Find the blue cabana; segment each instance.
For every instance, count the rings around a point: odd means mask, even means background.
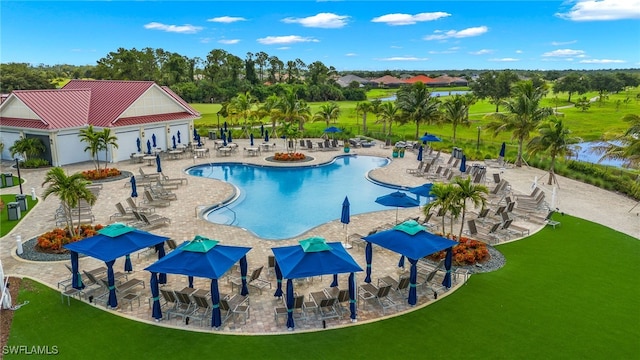
[[[293,279],[334,274],[349,273],[349,286],[351,319],[356,320],[355,278],[354,273],[363,270],[346,250],[340,242],[326,243],[325,238],[314,237],[299,241],[300,245],[272,248],[276,263],[276,274],[278,281],[278,287],[274,296],[282,296],[282,279],[287,278],[287,296],[286,301],[288,309],[293,309]],[[291,330],[295,327],[292,310],[288,311],[287,327]]]
[[[246,254],[252,248],[234,246],[220,245],[218,241],[196,235],[193,240],[184,243],[167,255],[145,269],[151,272],[151,291],[157,293],[157,283],[154,290],[154,279],[157,273],[167,273],[206,278],[211,279],[210,289],[213,307],[212,316],[212,327],[221,327],[221,315],[219,305],[220,300],[218,284],[218,279],[222,276],[235,264],[240,262],[243,289],[246,289],[246,279],[247,269]],[[161,319],[162,315],[160,307],[159,297],[154,295],[153,311],[152,316],[156,319]]]
[[[411,306],[416,304],[417,261],[421,258],[445,249],[449,249],[458,244],[457,242],[428,232],[425,227],[421,226],[415,220],[409,220],[400,224],[389,230],[383,231],[362,238],[368,242],[365,251],[368,270],[371,265],[371,260],[372,244],[376,244],[380,246],[398,253],[408,258],[411,264],[410,275],[410,284],[408,302]],[[442,286],[451,287],[451,260],[445,261],[446,273]],[[452,251],[447,251],[447,257],[452,257]],[[364,281],[371,282],[370,275]]]
[[[62,246],[71,251],[71,258],[73,278],[73,287],[80,289],[84,287],[80,275],[78,263],[78,254],[81,253],[95,258],[105,262],[107,266],[109,293],[109,298],[108,305],[113,308],[117,307],[117,302],[113,272],[113,265],[116,259],[126,256],[125,265],[125,270],[132,269],[130,261],[129,254],[142,249],[155,246],[158,251],[158,258],[164,256],[164,242],[170,238],[157,235],[118,223],[114,223],[98,231],[97,235],[72,243]]]

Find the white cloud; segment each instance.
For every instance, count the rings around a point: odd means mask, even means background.
[[[395,49],[400,49],[404,47],[401,46],[393,45],[391,46],[390,47],[390,48]]]
[[[277,50],[288,50],[292,48],[285,46],[283,47],[278,47]]]
[[[307,37],[303,37],[295,35],[290,35],[288,36],[269,36],[262,38],[256,39],[259,43],[267,45],[290,44],[296,43],[311,42],[319,42],[319,40],[313,38]]]
[[[591,64],[602,64],[621,63],[625,63],[625,61],[624,60],[606,59],[587,59],[579,61],[580,63]]]
[[[206,44],[211,42],[213,40],[210,38],[201,38],[200,41],[201,43],[205,43]]]
[[[441,31],[443,30],[436,30],[434,35],[425,36],[423,40],[442,40],[450,38],[462,38],[480,36],[488,31],[488,26],[480,26],[478,27],[473,27],[465,29],[459,31],[455,30]]]
[[[218,43],[230,45],[239,43],[241,41],[238,39],[221,39],[223,40],[219,40]]]
[[[640,0],[578,0],[568,12],[564,13],[556,13],[555,15],[561,18],[574,21],[599,21],[629,19],[640,19]]]
[[[207,19],[207,22],[226,23],[232,23],[240,21],[246,21],[248,20],[242,17],[241,17],[221,16],[223,17],[218,17]]]
[[[522,50],[518,49],[519,50],[515,50],[515,53],[520,54],[524,53],[523,52]]]
[[[558,41],[553,41],[552,40],[551,45],[556,46],[568,45],[572,44],[577,43],[577,40],[573,40],[571,41],[560,42]]]
[[[348,53],[344,55],[348,57],[352,57],[359,56],[355,53]]]
[[[388,14],[374,18],[370,21],[380,23],[386,23],[387,25],[394,26],[410,25],[415,24],[419,22],[432,21],[451,16],[451,14],[444,12],[434,12],[430,13],[420,13],[415,15],[398,13]]]
[[[426,58],[421,58],[409,56],[405,57],[396,57],[380,58],[376,60],[385,61],[426,61],[430,59]]]
[[[581,56],[585,56],[585,52],[583,50],[563,49],[560,49],[548,52],[547,52],[541,55],[544,57],[566,57]]]
[[[515,62],[520,60],[516,58],[492,58],[494,59],[489,59],[489,61],[496,62]]]
[[[158,30],[170,32],[189,34],[196,33],[203,29],[202,27],[194,26],[189,24],[183,25],[177,26],[179,25],[168,25],[156,22],[150,22],[152,23],[145,24],[143,28],[154,30]]]
[[[338,15],[331,13],[319,13],[319,14],[312,16],[304,18],[293,18],[289,17],[282,20],[282,22],[287,23],[296,23],[301,25],[305,27],[318,28],[341,28],[347,25],[347,20],[349,16]]]
[[[477,51],[471,52],[469,52],[469,54],[476,55],[481,55],[490,54],[494,52],[494,50],[488,49],[482,49]]]
[[[430,54],[448,54],[457,53],[457,51],[461,48],[459,47],[451,47],[447,49],[439,51],[434,50],[427,52]]]

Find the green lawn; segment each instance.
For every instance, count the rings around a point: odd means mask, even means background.
[[[556,215],[563,224],[555,229],[548,227],[526,239],[497,247],[507,258],[506,266],[498,271],[472,276],[468,283],[451,295],[423,309],[387,320],[346,328],[313,333],[263,336],[234,336],[226,334],[195,333],[152,326],[121,318],[74,300],[70,306],[61,304],[59,293],[29,280],[24,281],[30,289],[21,291],[17,302],[28,300],[29,304],[16,311],[8,345],[57,345],[60,353],[57,358],[128,359],[144,358],[181,359],[206,356],[221,359],[276,359],[299,357],[318,359],[362,358],[367,359],[414,358],[449,359],[636,359],[640,350],[639,304],[640,288],[634,276],[640,272],[640,240],[578,218]],[[5,360],[18,357],[5,355]]]
[[[21,219],[8,221],[8,210],[6,204],[15,201],[15,194],[6,194],[4,195],[0,195],[0,197],[5,205],[0,212],[0,237],[2,237],[9,233],[19,222],[23,220],[24,216],[33,209],[33,207],[37,204],[38,200],[32,200],[30,195],[27,195],[26,197],[28,208],[26,212],[21,212]]]

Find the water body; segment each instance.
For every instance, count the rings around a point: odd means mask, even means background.
[[[192,175],[218,179],[228,182],[236,186],[240,192],[239,198],[227,206],[208,214],[207,218],[210,222],[232,225],[244,228],[265,239],[285,239],[297,236],[319,225],[341,218],[343,199],[348,196],[350,203],[350,214],[355,214],[394,209],[374,203],[377,197],[396,191],[395,188],[380,185],[369,180],[366,176],[371,170],[388,165],[389,159],[369,156],[343,156],[328,164],[319,166],[283,167],[268,167],[237,163],[213,164],[201,165],[190,168],[187,172]],[[395,216],[391,215],[388,222],[395,222]],[[425,204],[427,199],[422,196],[421,203]],[[417,195],[407,194],[415,199]]]
[[[431,92],[431,97],[437,97],[455,95],[463,95],[471,92],[472,91],[455,90],[453,91],[437,91]],[[381,101],[394,101],[398,98],[397,97],[394,93],[394,95],[384,98],[380,98]]]
[[[580,149],[577,154],[577,158],[573,158],[576,160],[596,164],[607,165],[622,168],[622,160],[612,160],[608,159],[601,162],[598,162],[602,155],[601,154],[593,153],[592,149],[600,143],[596,142],[583,142],[573,145]]]

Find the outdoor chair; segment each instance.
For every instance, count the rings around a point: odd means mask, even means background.
[[[171,223],[171,219],[157,214],[150,214],[138,213],[144,223],[146,228],[156,227],[159,226],[166,225]]]
[[[153,207],[138,206],[131,197],[130,197],[126,199],[127,203],[129,206],[129,210],[134,210],[140,212],[148,213],[155,212],[155,208]]]
[[[231,316],[243,315],[243,323],[245,323],[250,316],[250,309],[249,298],[238,294],[234,294],[234,295],[230,297],[226,296],[221,298],[219,303],[221,311],[223,311],[226,313],[222,319],[222,325]]]
[[[476,239],[482,241],[489,243],[496,243],[499,239],[497,233],[496,233],[499,228],[502,224],[500,222],[492,224],[490,229],[487,231],[481,231],[477,226],[474,219],[467,221],[467,228],[464,232],[471,237]]]
[[[158,207],[158,206],[163,207],[170,206],[170,200],[157,198],[152,195],[148,190],[143,191],[144,197],[144,202],[149,205],[151,206]]]
[[[422,172],[423,166],[424,166],[424,162],[420,161],[417,167],[417,168],[410,169],[406,169],[406,172],[410,174],[414,174],[417,173]]]
[[[191,296],[192,300],[195,305],[195,309],[189,316],[191,320],[199,320],[201,327],[209,323],[211,319],[211,314],[213,307],[209,299],[205,296],[199,295],[194,292]]]
[[[561,224],[560,222],[552,219],[552,215],[554,214],[554,211],[549,211],[549,212],[544,221],[546,225],[552,226],[555,229],[556,226],[560,226]]]
[[[333,318],[337,318],[341,316],[336,308],[336,304],[338,299],[334,297],[334,298],[322,299],[318,305],[317,311],[317,315],[320,320],[325,320]]]
[[[159,289],[163,301],[161,303],[161,309],[164,310],[165,317],[167,317],[168,312],[176,308],[177,304],[177,299],[175,296],[174,292],[171,290],[163,289]]]
[[[267,287],[271,288],[271,283],[266,280],[260,279],[261,272],[264,266],[261,266],[251,271],[251,276],[247,280],[247,286],[257,288],[261,295],[263,289]],[[232,286],[232,292],[235,285],[240,289],[242,286],[242,282],[241,278],[234,277],[230,279]]]
[[[269,255],[268,258],[268,267],[267,276],[271,275],[275,276],[275,256],[271,255]]]
[[[392,285],[386,285],[378,287],[370,283],[366,283],[360,286],[360,290],[359,295],[363,300],[368,301],[373,300],[379,304],[383,311],[383,315],[386,311],[386,309],[398,306],[389,296]]]
[[[141,166],[140,168],[139,166],[139,172],[140,174],[143,178],[152,179],[155,181],[159,180],[161,175],[160,173],[151,173],[149,174],[145,173]]]
[[[390,276],[386,276],[378,279],[378,288],[382,285],[391,285],[391,289],[395,291],[399,295],[403,298],[403,294],[408,290],[410,283],[410,278],[405,276],[401,277],[397,280]]]
[[[122,203],[119,202],[115,204],[115,208],[119,211],[111,215],[109,219],[111,220],[115,219],[130,220],[135,218],[135,216],[132,211],[127,211],[122,204]]]
[[[305,298],[304,295],[299,295],[294,297],[293,306],[291,310],[295,319],[296,313],[299,318],[303,319],[307,317],[304,311],[304,302]],[[278,318],[281,317],[287,318],[289,311],[286,306],[286,298],[283,298],[285,305],[284,307],[274,307],[274,318],[276,323],[278,323]]]

